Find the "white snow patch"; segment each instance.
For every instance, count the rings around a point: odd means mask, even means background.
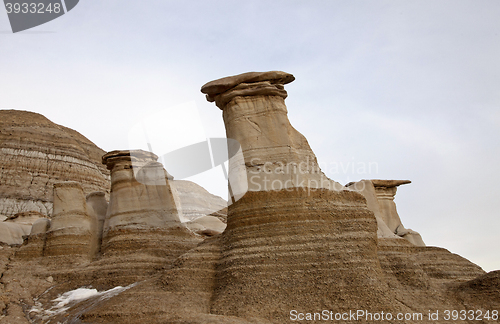
[[[51,301],[53,303],[57,303],[48,309],[44,309],[42,304],[40,302],[36,302],[34,306],[30,309],[30,312],[39,313],[44,318],[51,317],[65,312],[72,306],[80,302],[93,297],[97,297],[95,303],[97,303],[115,296],[124,291],[136,285],[135,283],[125,287],[119,286],[102,292],[98,292],[97,289],[81,288],[66,292]]]

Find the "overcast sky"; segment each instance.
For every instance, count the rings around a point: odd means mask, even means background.
[[[118,0],[92,1],[82,0],[72,11],[53,21],[20,33],[12,34],[5,10],[0,10],[0,108],[27,110],[43,114],[54,122],[77,130],[106,151],[131,148],[130,138],[140,121],[154,120],[165,128],[165,143],[174,145],[187,138],[191,141],[225,135],[221,112],[214,104],[206,102],[199,88],[207,82],[222,77],[250,71],[281,70],[295,75],[296,80],[285,87],[289,96],[286,100],[291,124],[306,137],[328,176],[342,183],[364,179],[410,179],[413,183],[399,187],[395,202],[404,225],[420,232],[427,245],[444,247],[469,259],[488,271],[500,268],[500,170],[500,1],[222,1],[132,1]],[[221,168],[192,179],[225,199],[225,184]],[[186,112],[194,117],[185,123]]]

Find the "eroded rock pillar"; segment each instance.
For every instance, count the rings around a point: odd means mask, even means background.
[[[101,251],[102,255],[102,262],[112,264],[108,269],[109,273],[115,273],[117,279],[116,284],[130,284],[139,278],[143,278],[165,266],[166,262],[173,259],[193,247],[201,240],[192,233],[180,222],[177,208],[167,174],[162,165],[158,162],[155,154],[140,150],[111,151],[103,156],[102,161],[111,172],[111,188],[110,199],[103,227]]]
[[[54,203],[53,214],[50,225],[50,229],[47,233],[46,246],[44,254],[47,256],[73,256],[68,258],[68,261],[77,260],[79,255],[82,259],[89,261],[92,257],[91,253],[95,250],[96,220],[88,211],[84,193],[81,184],[74,182],[64,182],[54,184]]]
[[[386,180],[375,179],[371,180],[363,180],[345,185],[351,189],[360,192],[366,198],[368,207],[375,214],[378,225],[378,238],[403,238],[418,246],[425,246],[420,234],[410,229],[406,229],[403,225],[399,215],[397,211],[394,199],[398,186],[412,182],[408,180]]]
[[[266,191],[297,187],[310,188],[324,188],[332,190],[343,190],[342,186],[338,183],[329,179],[320,169],[316,158],[304,136],[292,127],[287,116],[288,112],[284,101],[287,95],[283,85],[294,81],[294,76],[288,73],[276,71],[262,73],[252,72],[213,81],[204,85],[201,91],[206,94],[208,101],[214,102],[223,112],[227,138],[237,140],[242,148],[247,173],[248,191]],[[230,176],[238,173],[233,171],[230,164]]]
[[[375,188],[375,192],[379,203],[382,217],[384,221],[392,232],[418,246],[426,246],[419,233],[404,227],[397,211],[394,199],[397,191],[397,187],[401,185],[411,183],[409,180],[371,180]]]
[[[387,287],[378,279],[381,271],[377,255],[376,221],[363,196],[329,179],[321,172],[315,156],[304,137],[290,125],[284,100],[287,95],[283,85],[294,80],[292,75],[282,72],[247,73],[210,82],[201,88],[209,101],[214,101],[223,111],[227,137],[238,140],[243,152],[249,192],[228,207],[227,229],[221,235],[222,256],[217,266],[216,287],[211,303],[211,313],[261,319],[282,323],[290,320],[289,312],[293,309],[328,309],[334,311],[345,311],[376,305],[378,309],[387,310],[390,303],[386,297]],[[373,298],[373,291],[384,292],[380,298]],[[349,301],[342,300],[349,295]]]

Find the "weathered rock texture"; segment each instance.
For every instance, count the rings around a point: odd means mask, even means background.
[[[377,258],[375,229],[376,221],[361,195],[343,188],[337,183],[327,178],[321,171],[305,137],[290,125],[284,100],[288,96],[282,85],[294,80],[290,74],[279,72],[263,73],[252,73],[223,79],[207,83],[201,90],[222,109],[228,138],[237,139],[241,145],[247,169],[249,192],[242,199],[229,206],[228,226],[223,235],[222,254],[219,263],[211,309],[212,313],[249,318],[256,317],[285,320],[293,307],[319,309],[326,306],[322,295],[338,296],[343,292],[350,295],[357,290],[359,296],[342,306],[347,309],[372,304],[374,291],[382,293],[377,302],[384,304],[384,308],[390,308],[389,290],[378,278],[381,271]],[[348,266],[344,264],[347,254],[351,256]],[[364,271],[352,272],[353,267]]]
[[[107,170],[99,163],[101,156],[105,153],[86,138],[74,130],[56,124],[39,114],[25,111],[7,110],[0,110],[0,164],[2,169],[0,175],[0,214],[7,216],[12,216],[19,212],[30,211],[37,211],[47,216],[52,215],[53,187],[54,183],[64,181],[75,181],[81,184],[86,194],[95,191],[109,192],[109,178]]]
[[[419,233],[404,227],[397,212],[396,206],[394,199],[398,186],[412,182],[408,180],[381,180],[375,179],[373,180],[362,180],[358,182],[351,182],[345,186],[359,192],[366,198],[368,208],[373,212],[377,220],[378,228],[378,237],[383,238],[396,238],[401,237],[418,246],[426,246]]]
[[[105,155],[103,161],[111,171],[111,198],[108,206],[101,200],[87,199],[87,211],[98,219],[106,208],[101,249],[92,263],[58,269],[45,257],[26,260],[8,251],[0,251],[8,259],[3,264],[0,289],[6,288],[4,313],[18,322],[24,304],[46,306],[60,293],[83,286],[93,285],[101,290],[132,283],[133,287],[109,298],[94,298],[70,306],[66,313],[45,318],[35,311],[28,314],[31,322],[138,323],[292,323],[291,312],[310,313],[348,314],[347,319],[330,321],[350,323],[370,323],[375,321],[363,318],[352,319],[349,313],[361,310],[372,313],[421,313],[423,317],[403,322],[408,323],[450,323],[442,316],[445,310],[468,310],[497,311],[500,304],[500,271],[485,273],[480,267],[442,248],[415,245],[397,235],[401,222],[392,201],[398,181],[382,180],[368,181],[372,196],[342,187],[325,177],[306,141],[289,123],[283,101],[286,95],[282,85],[293,80],[293,76],[282,72],[245,74],[209,83],[202,88],[223,109],[228,137],[233,135],[241,142],[246,175],[256,177],[245,182],[250,190],[228,207],[227,226],[223,233],[209,237],[194,234],[181,224],[174,191],[167,174],[156,162],[156,155],[141,151],[114,151]],[[211,215],[189,222],[189,226],[221,225]],[[47,227],[42,224],[33,227],[33,233],[45,234]],[[19,275],[31,280],[28,290],[18,281]],[[262,187],[269,182],[284,182],[282,188]],[[429,311],[442,314],[436,322],[428,318]],[[498,323],[491,316],[482,323]],[[308,160],[309,166],[300,169],[299,164]],[[382,226],[387,235],[377,235]],[[402,323],[393,317],[388,323]],[[73,195],[83,201],[83,194]],[[317,318],[308,322],[325,322]]]
[[[157,279],[152,279],[127,291],[83,315],[82,320],[97,323],[111,323],[115,317],[126,323],[135,323],[145,318],[154,323],[290,323],[290,311],[306,312],[320,312],[325,309],[335,314],[358,310],[373,312],[409,313],[420,312],[427,316],[429,310],[461,309],[467,306],[463,301],[466,297],[457,295],[457,287],[485,273],[479,267],[444,249],[414,245],[391,232],[401,225],[392,200],[395,190],[385,191],[403,183],[395,181],[370,181],[373,206],[367,205],[367,199],[354,190],[340,188],[324,176],[314,163],[316,159],[305,140],[289,124],[282,100],[287,94],[280,85],[294,79],[289,75],[279,72],[246,74],[209,83],[203,88],[223,111],[228,136],[233,136],[240,141],[249,178],[249,191],[229,206],[227,227],[222,234],[209,239],[180,257]],[[276,172],[276,167],[298,164],[309,160],[313,168]],[[286,182],[281,188],[264,187],[265,182]],[[378,218],[389,235],[378,237]],[[488,293],[473,292],[482,298],[478,305],[491,305],[485,302]],[[487,280],[498,289],[497,273]],[[319,176],[323,184],[334,184],[330,186],[315,185],[314,180]],[[295,182],[290,178],[297,175],[306,182]],[[352,321],[348,319],[342,322],[369,322],[368,320]],[[373,207],[378,207],[376,217]]]
[[[202,87],[202,92],[206,94],[209,101],[214,101],[222,111],[226,130],[227,137],[238,141],[242,148],[247,174],[248,191],[266,191],[297,187],[312,188],[323,188],[335,190],[342,190],[342,186],[326,177],[319,167],[316,158],[304,136],[292,127],[287,116],[287,110],[284,100],[287,96],[284,85],[294,80],[293,75],[284,72],[275,71],[262,73],[251,72],[210,82]],[[240,174],[233,169],[241,164],[236,163],[234,167],[230,164],[230,179],[233,174]],[[236,188],[242,185],[230,183]]]
[[[44,256],[63,256],[64,260],[75,264],[77,261],[90,262],[96,253],[97,220],[94,214],[89,213],[83,189],[79,183],[73,182],[54,183],[54,207],[50,227],[46,234],[46,242],[44,252]],[[54,262],[63,262],[58,260]]]
[[[102,241],[100,249],[102,257],[98,264],[106,265],[107,273],[114,276],[113,281],[121,285],[131,284],[141,278],[146,278],[161,269],[170,261],[192,248],[201,241],[180,222],[179,213],[168,175],[153,153],[137,150],[135,151],[112,151],[103,156],[103,162],[111,172],[111,194],[103,226]]]

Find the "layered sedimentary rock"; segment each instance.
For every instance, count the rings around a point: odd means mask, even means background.
[[[419,233],[404,227],[397,211],[394,199],[398,186],[412,182],[408,180],[383,180],[375,179],[373,180],[363,180],[356,182],[351,182],[345,186],[359,192],[366,198],[368,207],[374,214],[377,220],[378,228],[378,237],[383,238],[396,238],[401,237],[418,246],[426,246]]]
[[[370,196],[358,188],[342,188],[324,176],[314,162],[300,169],[300,162],[316,160],[306,141],[290,125],[283,108],[284,84],[293,80],[293,76],[282,72],[244,74],[212,82],[203,87],[222,109],[230,109],[224,116],[228,133],[238,135],[245,164],[229,163],[234,169],[243,166],[245,178],[237,169],[238,177],[249,192],[238,192],[228,210],[227,227],[221,234],[204,235],[205,240],[186,229],[180,222],[178,203],[170,177],[156,161],[156,155],[141,151],[116,151],[105,154],[104,163],[111,169],[112,185],[110,202],[107,206],[101,193],[87,196],[87,210],[99,219],[106,209],[101,250],[97,260],[85,266],[55,271],[43,257],[33,262],[31,277],[17,268],[25,277],[37,280],[31,295],[26,297],[22,285],[13,280],[16,267],[11,264],[2,275],[0,288],[17,289],[28,304],[47,305],[60,294],[79,287],[91,285],[103,291],[118,285],[133,284],[121,293],[105,298],[98,297],[81,302],[56,317],[35,311],[29,313],[32,322],[40,322],[44,314],[52,321],[95,323],[280,323],[294,322],[294,314],[317,313],[307,322],[402,323],[395,318],[385,320],[354,318],[348,314],[359,310],[373,314],[423,314],[421,318],[404,319],[404,323],[450,323],[442,318],[443,310],[496,310],[500,304],[500,271],[485,274],[480,267],[442,248],[415,245],[397,235],[402,225],[393,202],[395,187],[406,181],[364,180],[370,186]],[[188,226],[223,225],[210,215],[190,222]],[[259,131],[240,132],[237,127],[257,123]],[[440,319],[435,321],[428,318],[428,312],[439,311]],[[43,235],[45,228],[41,223],[32,231]],[[323,309],[333,316],[325,320]],[[273,142],[279,155],[273,157]],[[483,323],[497,323],[489,317]],[[304,181],[294,182],[295,175]],[[274,182],[275,187],[263,187]]]
[[[319,167],[316,158],[304,136],[292,127],[287,116],[287,110],[284,100],[287,96],[284,85],[294,80],[293,75],[284,72],[274,71],[262,73],[252,72],[213,81],[204,85],[201,90],[206,94],[209,101],[214,101],[223,112],[227,138],[235,140],[241,145],[246,169],[246,184],[233,183],[239,181],[245,181],[238,176],[230,185],[234,187],[243,187],[247,185],[249,191],[267,191],[298,187],[317,188],[324,188],[334,190],[343,190],[342,186],[326,177]],[[241,173],[234,169],[241,167],[239,161],[230,164],[229,176],[230,180]]]
[[[372,196],[366,198],[355,190],[339,188],[316,168],[314,155],[303,138],[289,124],[283,102],[286,93],[281,85],[294,79],[290,75],[279,72],[246,74],[220,80],[204,85],[204,93],[222,109],[228,135],[238,139],[244,154],[248,191],[229,206],[227,227],[223,233],[207,240],[194,249],[179,257],[162,276],[135,287],[84,315],[82,319],[89,322],[110,323],[116,317],[123,323],[134,323],[146,319],[155,323],[285,323],[292,319],[292,310],[303,313],[326,310],[341,315],[353,310],[399,313],[421,312],[427,314],[428,310],[456,309],[465,307],[463,302],[469,295],[458,298],[454,284],[467,282],[485,273],[479,267],[445,249],[413,245],[392,232],[402,224],[394,224],[395,206],[383,201],[394,196],[387,194],[385,188],[392,188],[403,183],[391,181],[369,181]],[[312,168],[292,169],[305,160]],[[382,224],[386,235],[376,235]],[[303,182],[294,182],[292,177],[296,175]],[[264,187],[273,182],[281,187]],[[140,316],[136,304],[140,295]],[[345,322],[371,322],[360,320],[350,321],[350,317]],[[310,322],[322,322],[317,318]]]
[[[112,151],[103,156],[102,161],[111,172],[111,190],[110,199],[103,227],[102,242],[100,250],[102,257],[98,264],[105,265],[107,273],[115,273],[117,281],[120,285],[133,283],[139,278],[143,278],[163,268],[165,264],[195,246],[201,239],[197,237],[180,222],[179,214],[174,195],[168,175],[153,153],[137,150],[135,151]]]
[[[52,189],[54,183],[64,181],[76,181],[80,183],[86,193],[97,191],[109,192],[109,178],[107,170],[98,163],[104,152],[83,136],[74,130],[56,124],[39,114],[25,111],[7,110],[0,110],[0,163],[2,167],[0,175],[0,214],[7,216],[12,216],[19,212],[30,211],[37,211],[47,216],[52,214]]]
[[[97,220],[95,216],[89,212],[82,186],[79,183],[73,182],[54,183],[54,208],[49,230],[46,235],[46,242],[44,252],[44,256],[61,256],[70,262],[90,262],[94,256],[96,252]]]
[[[227,228],[223,235],[222,255],[216,279],[217,288],[212,299],[212,313],[244,317],[279,318],[284,321],[292,307],[320,309],[324,304],[323,295],[332,296],[327,303],[336,304],[335,296],[345,293],[352,295],[357,292],[356,297],[341,307],[355,309],[360,306],[375,303],[386,309],[391,308],[389,300],[383,297],[391,294],[377,278],[381,270],[378,263],[376,245],[376,219],[366,206],[365,199],[357,193],[347,190],[337,183],[327,178],[321,171],[305,137],[290,125],[284,100],[287,95],[283,85],[294,80],[292,75],[282,72],[245,74],[213,81],[202,87],[202,91],[222,109],[228,138],[236,139],[241,145],[247,169],[249,193],[229,207]],[[373,298],[373,291],[381,292],[382,296],[376,302]]]

